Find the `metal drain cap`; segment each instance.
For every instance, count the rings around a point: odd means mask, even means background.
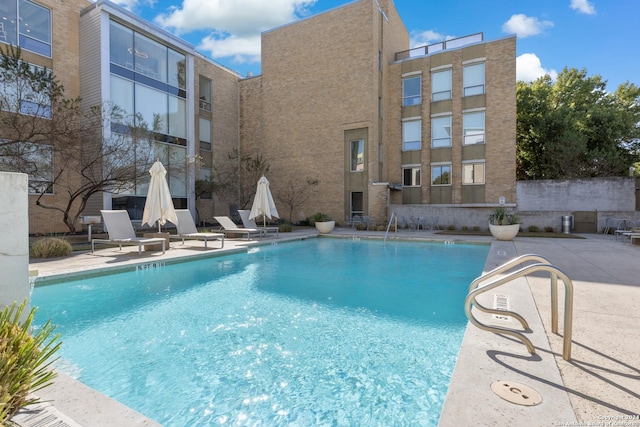
[[[526,406],[535,406],[542,402],[542,398],[540,394],[529,386],[515,382],[503,380],[497,381],[491,384],[491,388],[494,393],[508,402]]]

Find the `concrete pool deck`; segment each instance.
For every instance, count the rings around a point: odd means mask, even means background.
[[[455,236],[425,231],[400,231],[389,238],[458,242],[492,243],[484,270],[488,271],[519,255],[533,253],[544,256],[571,278],[574,286],[574,301],[572,361],[562,360],[562,337],[551,333],[548,275],[535,274],[515,281],[488,293],[486,305],[491,307],[494,293],[507,295],[511,309],[523,315],[529,321],[531,332],[527,334],[536,348],[536,355],[530,355],[523,344],[510,337],[489,333],[468,325],[440,421],[441,426],[475,426],[516,425],[521,426],[568,425],[640,425],[640,340],[638,336],[640,292],[640,247],[603,235],[582,235],[583,239],[517,237],[513,242],[500,242],[486,236]],[[190,241],[183,245],[174,241],[167,253],[145,252],[139,258],[136,247],[112,247],[51,260],[32,260],[29,270],[38,270],[38,283],[52,283],[79,274],[101,273],[113,269],[130,269],[137,265],[158,262],[177,262],[187,258],[215,256],[244,250],[249,246],[303,239],[318,234],[312,229],[303,229],[281,234],[278,239],[253,240],[225,239],[225,249],[204,249],[202,242]],[[54,384],[38,393],[42,399],[51,401],[62,414],[83,426],[158,426],[155,422],[61,374]],[[507,402],[492,392],[490,384],[500,380],[524,384],[541,394],[542,402],[535,406],[523,406]],[[361,238],[381,238],[385,233],[336,228],[331,235]],[[513,321],[497,320],[493,324],[515,328]],[[559,334],[563,334],[562,318],[564,311],[560,297],[560,321]],[[563,288],[561,282],[558,287],[561,296]]]

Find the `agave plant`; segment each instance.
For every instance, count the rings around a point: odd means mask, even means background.
[[[50,385],[57,375],[50,366],[58,358],[53,356],[60,347],[59,334],[52,336],[55,327],[49,321],[41,328],[32,334],[32,323],[37,309],[34,307],[22,323],[21,318],[26,305],[26,301],[18,306],[15,302],[10,306],[6,306],[0,315],[0,425],[6,425],[10,419],[20,408],[40,402],[40,399],[33,395],[34,392]]]

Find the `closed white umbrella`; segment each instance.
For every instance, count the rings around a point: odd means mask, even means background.
[[[142,225],[147,224],[152,227],[157,221],[158,225],[158,232],[161,232],[161,226],[166,224],[167,221],[177,225],[178,221],[177,217],[166,178],[166,169],[160,161],[155,161],[149,172],[151,177],[143,214]]]
[[[266,218],[270,219],[273,217],[279,218],[279,216],[272,196],[270,190],[270,186],[269,182],[265,176],[262,176],[258,182],[253,204],[249,215],[249,219],[254,219],[260,216],[263,216],[263,223],[266,227]]]

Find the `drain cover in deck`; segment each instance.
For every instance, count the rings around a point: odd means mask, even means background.
[[[491,384],[492,391],[500,397],[509,402],[526,406],[533,406],[542,402],[542,398],[540,394],[529,386],[511,381],[506,381],[497,381]]]

